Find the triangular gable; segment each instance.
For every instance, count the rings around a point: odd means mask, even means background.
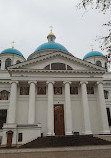
[[[66,54],[62,53],[64,52],[56,52],[49,54],[33,59],[32,59],[28,61],[23,62],[12,66],[8,68],[9,70],[14,69],[43,69],[46,64],[48,65],[48,63],[51,64],[49,63],[54,62],[56,61],[68,64],[70,66],[75,70],[77,69],[78,71],[78,69],[85,70],[105,71],[105,69],[101,67],[95,65],[91,63],[84,61],[69,54],[70,55]]]

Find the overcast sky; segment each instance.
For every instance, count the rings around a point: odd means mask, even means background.
[[[12,46],[11,42],[14,40],[15,42],[15,48],[22,52],[22,53],[26,59],[30,54],[34,52],[37,47],[43,43],[47,42],[47,36],[49,33],[51,24],[53,27],[53,32],[56,36],[56,42],[57,42],[65,46],[68,50],[71,53],[75,56],[82,59],[87,52],[91,51],[91,44],[95,45],[94,46],[94,50],[101,51],[98,44],[95,40],[97,36],[103,35],[107,33],[107,29],[101,25],[109,20],[110,14],[108,13],[105,15],[96,10],[89,9],[88,13],[82,10],[77,10],[76,5],[79,0],[0,0],[0,52],[3,50]],[[101,53],[106,54],[106,51]]]

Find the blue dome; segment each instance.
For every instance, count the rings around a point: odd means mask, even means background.
[[[45,43],[39,46],[35,51],[35,52],[40,50],[49,49],[56,49],[65,51],[69,52],[68,51],[65,47],[58,43],[52,42],[49,42]]]
[[[85,60],[87,58],[95,56],[105,56],[103,54],[97,51],[93,51],[88,53],[84,56],[83,60]]]
[[[21,52],[13,48],[9,48],[4,50],[0,53],[0,54],[9,53],[16,54],[22,57],[24,57]]]

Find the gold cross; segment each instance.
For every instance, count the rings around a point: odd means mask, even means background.
[[[12,42],[12,48],[14,48],[14,44],[17,42],[13,41]]]
[[[92,53],[93,51],[93,46],[95,45],[91,44],[90,46],[92,47]]]
[[[52,32],[53,26],[50,26],[51,31],[50,29],[51,33]]]

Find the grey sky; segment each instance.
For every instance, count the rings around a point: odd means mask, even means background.
[[[37,47],[41,44],[47,41],[47,35],[49,34],[50,30],[49,26],[53,25],[53,32],[56,36],[56,42],[57,42],[63,45],[68,49],[70,53],[79,58],[83,58],[83,56],[91,50],[91,44],[95,45],[94,46],[94,50],[101,51],[98,44],[95,40],[97,35],[104,35],[108,31],[101,25],[109,20],[110,14],[108,13],[104,15],[95,10],[90,10],[86,13],[82,10],[77,10],[75,6],[79,0],[0,0],[0,52],[5,49],[11,47],[11,43],[14,39],[15,43],[15,48],[22,52],[22,53],[26,59],[30,54],[34,52]],[[105,54],[107,52],[102,52]]]

